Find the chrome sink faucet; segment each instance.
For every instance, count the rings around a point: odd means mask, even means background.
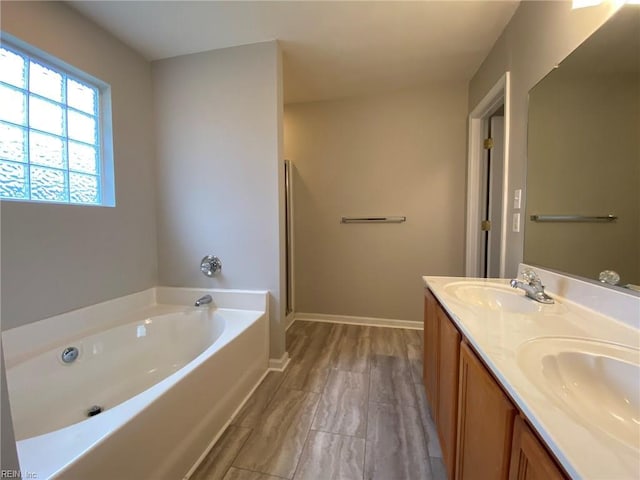
[[[522,274],[523,282],[513,278],[510,283],[511,287],[515,288],[519,288],[525,291],[526,296],[540,303],[547,304],[553,304],[554,300],[544,292],[544,288],[538,275],[531,269],[523,269]]]
[[[206,304],[210,304],[212,302],[212,298],[211,295],[208,294],[196,300],[194,305],[197,307],[199,307]]]

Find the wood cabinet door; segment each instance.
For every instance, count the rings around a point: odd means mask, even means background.
[[[457,329],[443,309],[438,304],[437,311],[439,334],[438,404],[436,422],[445,466],[447,470],[448,478],[454,479],[457,424],[457,416],[459,369],[459,357],[461,336]]]
[[[488,371],[467,344],[463,342],[460,351],[460,372],[458,414],[458,427],[455,478],[471,480],[483,479],[490,480],[503,480],[508,478],[512,438],[512,428],[516,410]]]
[[[554,460],[537,438],[522,418],[519,415],[515,420],[513,435],[513,439],[509,477],[509,480],[562,480],[565,478],[561,470],[557,465]]]
[[[433,418],[437,418],[437,403],[438,347],[438,323],[436,311],[439,307],[436,299],[430,291],[426,289],[425,294],[424,340],[424,356],[423,371],[424,383],[427,397]]]

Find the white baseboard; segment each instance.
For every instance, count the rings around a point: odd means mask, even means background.
[[[294,323],[295,319],[295,312],[293,312],[291,313],[285,317],[285,321],[286,327],[285,325],[285,330],[286,332],[293,323]]]
[[[370,326],[412,329],[423,330],[423,322],[415,321],[369,317],[321,314],[307,313],[295,313],[295,320],[314,321],[318,322],[337,323]]]
[[[286,369],[290,361],[290,356],[289,358],[288,352],[285,351],[281,357],[278,359],[269,358],[269,370],[274,371],[278,371],[282,372]]]

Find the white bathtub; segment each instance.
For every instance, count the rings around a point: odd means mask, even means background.
[[[83,479],[181,479],[187,476],[268,368],[267,292],[236,292],[211,290],[158,288],[3,332],[3,340],[10,400],[21,470],[37,474],[38,478]],[[61,360],[62,349],[71,346],[78,347],[80,354],[74,362],[66,364]],[[196,308],[188,305],[207,292],[215,298],[212,306]],[[103,412],[88,419],[87,410],[94,405],[103,406]]]

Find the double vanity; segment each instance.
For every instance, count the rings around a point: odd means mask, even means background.
[[[508,280],[425,277],[425,342],[424,379],[427,396],[438,431],[449,479],[479,478],[494,479],[596,479],[619,480],[640,478],[640,296],[545,270],[535,269],[553,300],[552,304],[540,303],[511,287]],[[528,266],[521,265],[520,274]]]
[[[545,266],[533,269],[541,282],[521,264],[512,289],[510,280],[436,277],[425,277],[425,339],[424,384],[442,448],[449,479],[495,480],[570,479],[609,480],[640,479],[640,293],[632,291],[640,286],[640,129],[639,89],[640,79],[640,8],[627,4],[529,90],[528,107],[526,175],[519,179],[512,170],[507,179],[510,190],[502,193],[502,215],[495,213],[493,197],[485,207],[487,216],[482,241],[475,245],[476,225],[471,221],[466,243],[486,253],[478,262],[466,261],[468,273],[503,276],[507,248],[511,258],[522,258],[526,264]],[[489,174],[498,176],[500,155],[491,155]],[[522,185],[526,194],[523,233],[520,227]],[[469,197],[469,205],[484,205],[484,197]],[[546,303],[545,290],[554,303]],[[597,283],[599,278],[614,286]]]

